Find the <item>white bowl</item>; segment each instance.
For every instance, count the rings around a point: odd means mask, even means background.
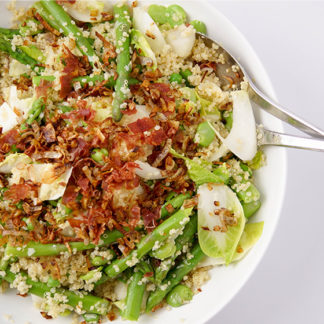
[[[238,292],[251,275],[263,256],[270,242],[280,215],[285,190],[287,162],[285,150],[280,148],[266,148],[267,166],[258,171],[256,177],[258,187],[262,194],[262,206],[258,213],[251,220],[252,222],[264,220],[265,224],[263,235],[258,243],[243,260],[236,264],[225,267],[217,267],[211,271],[211,280],[202,287],[202,292],[195,296],[190,304],[177,308],[160,310],[153,314],[145,315],[140,318],[139,323],[144,324],[161,324],[170,323],[201,324],[205,322],[222,309]],[[200,19],[206,23],[208,30],[208,35],[216,40],[235,55],[247,68],[260,86],[270,97],[275,98],[275,94],[267,74],[255,52],[237,28],[216,9],[217,3],[213,6],[203,1],[187,1],[179,0],[170,2],[181,4],[193,19]],[[41,317],[38,310],[32,307],[31,297],[23,298],[16,296],[16,291],[9,291],[0,296],[0,317],[9,313],[17,323],[24,324],[29,321],[34,324],[39,323],[50,323]],[[282,131],[282,123],[262,111],[255,111],[258,122],[273,130]],[[8,1],[0,1],[0,9],[1,27],[9,26],[10,16],[5,8]],[[55,324],[71,323],[71,318],[59,318],[50,322]],[[26,5],[31,3],[24,1],[18,5]],[[125,321],[117,320],[116,324],[125,323]],[[167,2],[162,0],[156,2],[161,3]]]

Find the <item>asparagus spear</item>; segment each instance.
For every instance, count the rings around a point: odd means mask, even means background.
[[[43,244],[36,242],[30,242],[26,245],[21,247],[15,247],[8,244],[5,250],[5,255],[10,256],[24,257],[28,257],[51,256],[60,254],[62,252],[68,252],[69,250],[66,245],[62,244]],[[119,238],[123,236],[121,232],[116,230],[109,232],[107,232],[101,236],[101,241],[98,246],[107,246],[114,242]],[[71,242],[69,244],[71,251],[75,250],[80,251],[92,249],[96,247],[96,244],[89,244],[87,245],[82,242]]]
[[[72,21],[70,17],[60,5],[54,0],[41,0],[40,3],[48,14],[44,19],[50,24],[54,27],[53,23],[62,30],[65,36],[69,36],[72,35],[75,39],[76,43],[82,54],[87,56],[89,61],[91,65],[94,65],[94,62],[99,60],[97,57],[93,48],[86,37],[83,36],[82,32],[76,25],[74,21]]]
[[[162,223],[157,227],[149,234],[144,237],[137,246],[137,248],[131,252],[128,256],[114,261],[104,269],[109,278],[113,278],[115,277],[129,267],[134,265],[145,255],[157,244],[164,241],[175,231],[179,230],[185,226],[186,222],[188,222],[190,214],[191,214],[192,208],[188,208],[190,209],[180,210]]]
[[[1,28],[0,26],[0,35],[10,39],[14,37],[14,35],[19,35],[19,30],[17,29],[13,29]]]
[[[67,304],[75,308],[77,305],[82,305],[81,309],[87,312],[101,315],[105,315],[109,311],[110,307],[110,303],[105,299],[100,298],[92,295],[87,295],[77,294],[69,290],[64,289],[60,288],[54,288],[57,293],[61,294],[66,296],[68,300]],[[30,286],[29,293],[36,295],[43,298],[46,293],[52,293],[53,288],[44,283],[31,280],[25,273],[20,273],[26,277],[26,284]],[[17,275],[7,270],[5,275],[3,279],[10,283],[13,283],[17,276]]]
[[[120,121],[122,117],[121,106],[128,96],[129,87],[129,78],[131,70],[130,49],[130,33],[131,23],[128,6],[123,4],[118,4],[114,6],[114,14],[116,22],[116,27],[115,31],[116,35],[116,51],[118,55],[117,58],[117,70],[118,76],[115,87],[115,91],[112,110],[113,119],[116,121]]]
[[[202,259],[205,256],[201,249],[198,242],[197,242],[191,251],[192,257],[189,261],[185,259],[174,269],[170,271],[168,275],[165,279],[160,286],[158,286],[156,290],[150,294],[147,302],[146,311],[148,312],[152,310],[156,306],[161,303],[167,294],[176,286],[180,283],[184,276],[188,274]]]

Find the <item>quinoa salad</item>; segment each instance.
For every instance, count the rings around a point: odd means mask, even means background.
[[[42,0],[27,8],[16,8],[15,4],[8,5],[15,19],[12,28],[0,28],[0,275],[4,302],[7,288],[15,288],[20,298],[32,294],[33,302],[43,317],[49,319],[73,314],[77,323],[97,323],[118,318],[135,321],[145,313],[156,312],[165,307],[179,307],[191,301],[196,293],[204,293],[202,287],[209,279],[208,271],[214,266],[226,266],[243,258],[262,235],[263,222],[253,222],[253,216],[261,206],[260,193],[254,182],[254,171],[265,164],[265,154],[258,149],[255,122],[247,90],[248,86],[238,65],[226,66],[226,58],[218,45],[206,46],[202,35],[208,33],[204,22],[190,19],[182,7],[175,4],[167,6],[134,1],[130,2],[65,0]]]

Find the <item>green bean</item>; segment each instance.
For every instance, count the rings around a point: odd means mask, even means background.
[[[148,12],[152,19],[157,23],[162,25],[168,22],[167,10],[166,6],[153,4],[148,7]]]
[[[54,279],[52,276],[50,276],[47,282],[47,285],[51,288],[55,288],[60,286],[60,284],[59,280]]]
[[[70,252],[66,245],[62,244],[43,244],[36,242],[30,242],[25,245],[20,247],[15,247],[8,244],[5,250],[5,255],[10,256],[24,257],[28,257],[51,256],[58,255],[62,252]],[[91,243],[86,245],[84,242],[70,242],[69,245],[71,250],[81,251],[95,248],[97,246],[107,246],[115,242],[118,238],[122,238],[123,234],[116,230],[110,231],[112,232],[107,232],[102,235],[98,245],[93,244]]]
[[[39,86],[42,80],[51,82],[55,81],[55,77],[53,76],[35,76],[32,78],[32,82],[35,86]]]
[[[128,6],[124,4],[118,4],[114,6],[114,14],[116,21],[116,26],[115,30],[116,38],[117,66],[117,71],[118,77],[116,81],[115,90],[112,108],[112,114],[114,121],[120,121],[122,117],[121,106],[128,97],[129,88],[129,78],[131,70],[130,49],[130,33],[131,23]]]
[[[187,15],[185,11],[181,6],[175,4],[167,7],[166,11],[167,15],[167,22],[172,26],[170,27],[175,27],[175,26],[184,24],[185,23],[187,19]]]
[[[203,34],[207,34],[207,29],[205,23],[201,21],[198,20],[194,20],[189,23],[194,27],[196,31]]]
[[[232,127],[233,121],[233,115],[232,111],[225,111],[223,115],[223,117],[225,121],[225,126],[228,131],[230,131]]]
[[[190,220],[186,225],[183,231],[183,233],[176,238],[175,243],[176,247],[176,251],[172,257],[168,259],[162,261],[160,265],[155,269],[155,279],[156,283],[161,283],[162,281],[166,276],[171,268],[173,263],[178,256],[178,252],[182,250],[184,246],[193,241],[194,237],[197,232],[197,213],[196,213],[192,215]]]
[[[210,122],[205,121],[205,122],[200,123],[197,128],[196,137],[197,135],[197,140],[198,144],[204,147],[207,147],[214,141],[215,137],[215,133],[211,127],[209,123]]]
[[[28,24],[31,22],[40,26],[40,22],[34,19],[27,19],[24,23],[19,26],[19,33],[23,36],[32,36],[41,33],[42,30],[40,29],[33,30],[31,26]]]
[[[28,113],[28,117],[26,121],[27,124],[29,125],[33,123],[33,121],[37,119],[44,110],[45,108],[45,104],[43,98],[37,98],[33,103],[31,108]]]
[[[255,214],[259,209],[261,206],[261,201],[259,200],[255,201],[253,201],[249,203],[245,203],[243,202],[241,203],[242,205],[245,217],[248,218]]]
[[[175,82],[179,84],[182,84],[183,80],[182,76],[178,73],[174,73],[170,75],[169,80],[171,82]]]
[[[100,316],[97,314],[87,313],[82,315],[86,323],[99,323],[100,319]]]
[[[192,290],[188,287],[184,285],[179,284],[170,291],[166,298],[166,301],[170,306],[175,307],[179,307],[186,303],[187,303],[192,300],[193,296],[193,294]]]
[[[100,267],[99,267],[93,270],[87,272],[85,275],[81,276],[80,275],[80,279],[85,280],[83,281],[88,281],[94,278],[96,274],[100,272],[102,270],[102,266]],[[99,277],[98,281],[100,279]]]
[[[124,319],[133,321],[137,321],[139,317],[141,311],[141,307],[145,290],[146,284],[142,283],[143,277],[143,272],[138,271],[133,274],[130,280],[127,290],[127,294],[125,303],[125,307],[121,314]]]
[[[109,250],[110,254],[111,254],[111,258],[109,259],[105,258],[101,256],[97,256],[92,258],[91,259],[90,261],[93,266],[99,266],[107,264],[109,261],[115,257],[115,252],[113,250]]]
[[[145,255],[150,252],[156,243],[162,242],[166,240],[169,236],[170,231],[180,230],[185,224],[189,219],[190,213],[191,215],[192,207],[184,210],[180,210],[173,215],[162,223],[157,227],[149,234],[142,238],[142,239],[135,249],[127,256],[123,258],[115,260],[109,265],[104,270],[109,278],[114,278],[121,273],[130,266],[134,265]]]
[[[71,291],[66,289],[59,288],[55,288],[55,292],[56,292],[67,297],[67,304],[75,308],[76,307],[81,304],[81,309],[85,311],[101,315],[105,315],[108,311],[110,307],[110,303],[105,299],[100,298],[95,296],[86,294],[82,296]],[[43,298],[47,294],[52,293],[53,288],[49,287],[46,283],[39,282],[31,280],[25,273],[21,273],[26,279],[26,284],[30,286],[29,293],[36,295]],[[13,283],[17,276],[17,275],[7,270],[6,274],[3,278],[9,283]]]
[[[6,53],[21,63],[30,67],[36,71],[39,71],[43,69],[38,65],[42,64],[29,56],[18,47],[17,46],[15,50],[13,50],[11,42],[0,36],[0,51],[2,51]]]
[[[96,162],[102,164],[104,164],[104,158],[108,156],[108,152],[107,149],[103,148],[101,149],[95,149],[92,151],[91,158]]]
[[[172,214],[180,208],[185,200],[191,198],[191,194],[189,193],[184,193],[186,194],[181,194],[172,199],[168,201],[162,206],[161,211],[161,217],[162,219]],[[169,212],[168,210],[169,208]]]
[[[59,33],[61,33],[60,30],[61,29],[60,25],[47,10],[45,10],[43,6],[40,2],[37,2],[33,4],[33,6],[36,10],[39,15],[52,27]]]
[[[19,35],[19,30],[17,29],[13,29],[1,28],[0,26],[0,35],[5,36],[5,37],[10,39],[14,37],[15,35]]]
[[[0,269],[1,271],[5,271],[7,268],[10,262],[10,257],[6,256],[5,256],[1,258],[0,265]]]
[[[49,13],[51,20],[46,22],[50,23],[53,19],[57,25],[60,26],[60,30],[63,30],[64,35],[67,36],[73,35],[75,39],[77,45],[82,54],[87,56],[90,64],[93,66],[95,61],[99,61],[93,48],[90,44],[87,38],[83,36],[82,32],[76,25],[74,21],[72,21],[70,17],[60,5],[54,0],[41,0],[40,2],[44,9]]]
[[[192,270],[193,270],[202,259],[205,256],[200,247],[198,241],[191,250],[192,258],[187,260],[185,258],[175,269],[171,270],[160,286],[153,292],[149,296],[146,307],[147,312],[151,311],[154,307],[160,304],[168,293],[176,286],[180,283],[184,276],[188,274]]]
[[[37,61],[38,61],[44,64],[46,60],[46,58],[40,49],[34,45],[31,45],[27,46],[20,46],[20,49],[24,52],[29,56]]]

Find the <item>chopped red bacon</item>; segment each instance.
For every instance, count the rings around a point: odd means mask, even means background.
[[[87,192],[87,191],[89,187],[90,182],[88,178],[86,177],[82,177],[84,178],[79,177],[77,180],[77,184],[81,189],[83,192]]]
[[[35,90],[37,99],[38,98],[43,97],[47,98],[47,93],[48,89],[52,87],[53,83],[53,82],[46,80],[42,79],[40,82],[39,86],[36,86]]]
[[[151,231],[158,225],[157,221],[160,217],[160,208],[157,208],[153,210],[147,209],[143,209],[142,212],[142,216],[145,228],[149,231]]]
[[[11,200],[15,203],[28,198],[32,198],[37,197],[38,193],[38,185],[37,185],[29,181],[21,184],[15,184],[11,185],[9,189],[5,192],[4,197],[7,199]]]
[[[78,192],[76,191],[77,187],[73,184],[69,184],[66,188],[66,189],[62,198],[62,204],[63,204],[70,207],[71,206],[75,205],[77,196],[78,196]]]
[[[128,128],[134,133],[143,133],[150,130],[156,125],[154,121],[154,120],[151,119],[147,117],[146,117],[139,119],[135,122],[132,123],[128,125]]]
[[[20,136],[17,130],[17,129],[14,128],[7,132],[3,135],[1,136],[0,141],[0,147],[1,147],[5,144],[11,145],[15,144],[19,142],[19,138]]]
[[[163,129],[161,127],[160,129],[151,131],[151,133],[146,139],[145,137],[145,141],[147,144],[154,145],[154,146],[161,145],[167,138],[167,137]]]
[[[79,137],[77,140],[78,143],[76,147],[72,149],[71,153],[71,157],[74,161],[77,158],[83,157],[89,155],[90,149],[90,144],[84,140],[85,139]]]
[[[125,181],[128,181],[133,180],[138,177],[135,174],[135,169],[139,167],[137,163],[133,162],[126,162],[120,169],[116,169],[111,172],[106,179],[105,178],[104,184],[115,183],[121,183]],[[105,189],[104,186],[103,189]]]
[[[136,205],[132,207],[130,213],[129,222],[128,222],[131,227],[135,228],[135,227],[138,223],[140,221],[141,211],[140,207]]]

